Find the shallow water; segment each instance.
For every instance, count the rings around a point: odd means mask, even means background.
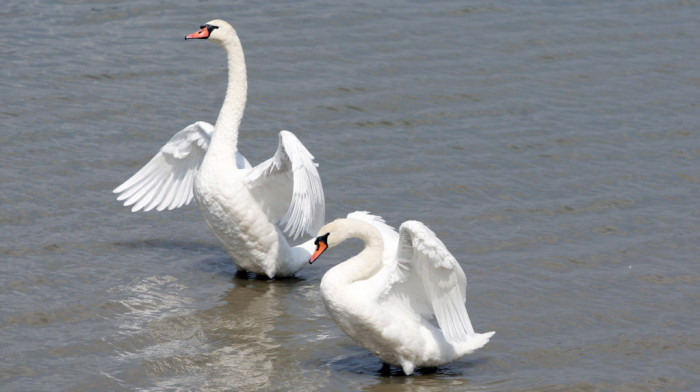
[[[455,2],[439,1],[427,3],[357,2],[330,5],[315,1],[248,4],[215,1],[180,3],[153,1],[10,1],[0,13],[1,170],[0,217],[0,390],[409,390],[550,391],[569,390],[696,391],[699,375],[700,147],[699,3],[692,1],[582,2],[578,4]],[[352,242],[289,279],[269,281],[238,273],[193,206],[169,212],[133,214],[116,202],[111,190],[141,167],[173,133],[196,120],[215,121],[225,90],[226,66],[222,50],[211,43],[181,39],[203,22],[223,17],[236,27],[243,42],[249,72],[249,97],[239,148],[254,165],[274,153],[279,129],[293,130],[319,161],[326,194],[328,221],[359,209],[378,213],[395,226],[408,219],[419,219],[435,230],[462,265],[469,279],[467,305],[476,331],[498,331],[487,347],[455,362],[406,377],[396,370],[382,374],[380,361],[346,337],[327,316],[318,292],[319,280],[332,265],[359,250]]]

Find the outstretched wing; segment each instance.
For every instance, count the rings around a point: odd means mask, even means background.
[[[314,158],[294,134],[288,131],[280,131],[278,148],[274,156],[254,167],[247,177],[249,189],[259,202],[271,221],[278,222],[284,226],[284,231],[294,239],[298,238],[304,232],[314,236],[324,223],[325,209],[325,201],[320,177],[313,161]]]
[[[465,342],[475,335],[465,304],[467,279],[464,272],[457,261],[432,231],[419,221],[406,221],[399,227],[399,242],[397,256],[397,267],[390,281],[394,284],[390,289],[408,297],[415,309],[424,313],[433,313],[447,341],[451,343]]]
[[[154,208],[160,211],[166,208],[170,210],[190,203],[193,198],[193,185],[194,175],[201,163],[208,147],[214,128],[211,124],[204,122],[197,122],[188,126],[174,135],[144,167],[112,192],[120,194],[116,200],[123,201],[125,206],[133,205],[132,212],[141,210],[148,211]]]

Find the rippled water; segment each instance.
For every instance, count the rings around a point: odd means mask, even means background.
[[[0,185],[0,390],[411,390],[550,391],[569,390],[696,391],[700,380],[700,274],[700,140],[699,3],[694,1],[482,2],[263,2],[60,1],[10,2],[0,9],[0,94]],[[332,265],[359,250],[353,242],[290,279],[269,281],[238,273],[193,206],[170,212],[133,214],[116,202],[111,190],[143,165],[174,132],[196,120],[214,121],[223,97],[226,79],[224,51],[208,42],[182,40],[202,22],[221,17],[235,25],[243,42],[249,69],[249,99],[239,147],[253,164],[274,153],[279,129],[293,130],[320,162],[329,220],[359,209],[380,214],[395,226],[408,219],[420,219],[436,231],[463,266],[469,278],[467,306],[477,331],[498,331],[486,348],[448,365],[406,377],[397,370],[382,374],[380,361],[346,337],[326,315],[318,291],[319,280]]]

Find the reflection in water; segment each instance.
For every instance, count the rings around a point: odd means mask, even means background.
[[[191,299],[176,295],[182,289],[173,277],[152,277],[130,287],[134,295],[123,302],[132,310],[121,323],[121,330],[127,337],[115,344],[119,349],[122,361],[136,361],[136,366],[118,375],[112,375],[126,385],[139,385],[145,380],[154,380],[155,386],[148,386],[154,390],[176,388],[204,390],[219,390],[223,389],[250,390],[270,387],[274,352],[280,346],[269,335],[274,328],[275,320],[281,315],[280,300],[288,284],[283,282],[235,279],[236,284],[219,299],[225,304],[202,310],[188,311],[187,306]]]
[[[349,342],[347,347],[343,347],[348,354],[335,357],[326,366],[332,371],[333,385],[345,385],[349,379],[364,380],[360,385],[365,385],[363,390],[374,391],[390,391],[394,388],[403,391],[437,391],[444,390],[448,386],[461,391],[483,390],[483,385],[472,385],[469,379],[469,375],[472,371],[477,372],[481,371],[486,360],[481,358],[463,358],[457,361],[437,367],[429,368],[417,368],[412,376],[406,376],[401,369],[383,365],[378,358],[363,348]],[[367,376],[370,376],[373,382],[366,386]]]
[[[197,301],[186,296],[187,288],[173,276],[149,277],[118,289],[126,293],[127,298],[119,302],[129,309],[119,320],[120,335],[112,345],[118,353],[118,361],[128,364],[126,369],[114,374],[102,374],[125,388],[146,388],[150,390],[188,389],[205,390],[312,390],[324,387],[334,388],[345,386],[367,387],[370,379],[376,384],[369,389],[383,389],[392,385],[406,386],[415,391],[433,390],[448,383],[468,391],[470,370],[481,366],[485,360],[476,357],[464,359],[436,368],[418,369],[415,376],[407,377],[398,369],[384,369],[378,358],[348,339],[327,316],[318,293],[318,281],[297,279],[269,280],[246,274],[236,274],[233,280],[234,285],[220,297],[215,306],[197,310]]]

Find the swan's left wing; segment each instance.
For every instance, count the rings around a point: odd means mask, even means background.
[[[249,188],[271,220],[280,223],[286,233],[295,239],[305,232],[315,236],[324,222],[325,210],[325,201],[320,177],[313,161],[313,156],[297,138],[294,134],[288,131],[280,131],[278,148],[274,156],[253,168],[247,177]]]
[[[113,191],[119,194],[117,200],[124,201],[125,207],[133,204],[132,213],[141,210],[148,211],[154,208],[158,210],[178,208],[191,202],[193,195],[193,183],[194,175],[201,163],[208,147],[214,128],[211,124],[199,121],[188,126],[174,135],[145,166]]]
[[[448,342],[452,343],[469,341],[475,334],[465,306],[467,281],[463,269],[435,233],[419,221],[406,221],[399,227],[399,242],[397,256],[397,268],[390,282],[394,285],[391,289],[399,291],[410,299],[414,307],[419,311],[433,313]]]

